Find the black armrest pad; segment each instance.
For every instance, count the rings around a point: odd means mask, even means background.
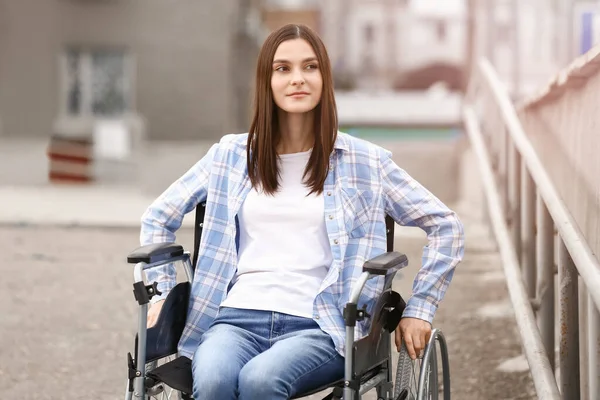
[[[380,255],[366,262],[363,266],[363,272],[368,272],[374,275],[385,275],[391,272],[396,271],[401,268],[406,266],[408,264],[408,260],[406,255],[401,253],[395,252],[389,252]]]
[[[138,248],[128,255],[127,260],[128,263],[135,264],[140,262],[144,262],[148,264],[163,261],[180,256],[184,254],[184,250],[182,246],[175,243],[157,243],[143,246]]]

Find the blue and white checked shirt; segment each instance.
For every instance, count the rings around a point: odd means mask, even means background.
[[[419,318],[431,322],[452,278],[454,269],[463,256],[464,237],[462,224],[454,213],[392,161],[391,153],[375,145],[340,132],[330,158],[330,170],[324,185],[325,222],[333,256],[333,261],[314,302],[313,318],[332,338],[339,353],[344,355],[345,326],[342,314],[353,285],[361,273],[364,262],[386,252],[385,214],[389,215],[400,225],[421,227],[427,234],[429,242],[424,249],[421,269],[414,280],[412,297],[408,301],[403,316]],[[236,235],[236,216],[251,187],[247,173],[246,134],[224,136],[220,142],[212,146],[205,156],[152,203],[142,217],[141,244],[175,242],[175,233],[180,226],[185,214],[193,210],[199,202],[206,201],[206,211],[196,270],[193,282],[186,326],[179,343],[180,354],[191,358],[226,296],[228,287],[236,272],[237,258]],[[175,269],[173,264],[148,272],[148,280],[159,282],[158,288],[165,294],[175,285]],[[371,308],[383,289],[383,277],[369,280],[358,302]],[[366,319],[357,323],[356,340],[365,337],[371,323]]]

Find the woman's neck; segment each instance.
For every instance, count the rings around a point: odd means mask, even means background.
[[[288,113],[278,109],[278,115],[280,138],[277,148],[277,154],[289,154],[303,152],[310,150],[313,146],[314,142],[314,116],[313,112],[305,113]]]

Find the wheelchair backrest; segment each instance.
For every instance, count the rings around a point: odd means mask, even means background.
[[[202,233],[203,225],[206,209],[206,202],[202,202],[197,205],[195,212],[194,239],[194,243],[192,267],[195,270],[197,264],[200,241]],[[394,245],[394,231],[395,221],[387,214],[385,218],[386,230],[387,252],[393,251]]]

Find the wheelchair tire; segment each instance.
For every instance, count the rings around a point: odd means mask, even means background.
[[[398,360],[393,400],[437,400],[440,396],[440,391],[443,391],[443,400],[450,400],[450,381],[448,357],[446,343],[441,331],[437,330],[433,330],[430,340],[421,357],[414,360],[411,359],[404,344],[402,344]],[[440,388],[440,373],[442,377],[442,384]],[[438,354],[441,356],[441,364],[439,363]]]

